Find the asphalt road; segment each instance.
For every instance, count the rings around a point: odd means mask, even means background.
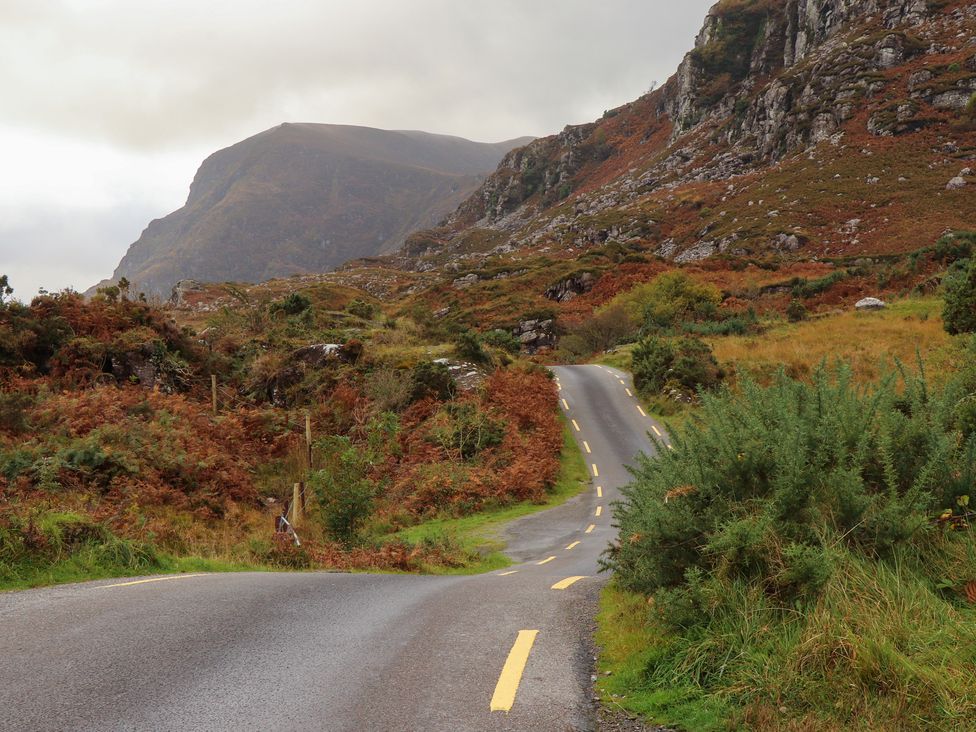
[[[562,405],[593,475],[591,488],[563,506],[518,520],[505,529],[510,553],[520,564],[491,574],[457,577],[312,573],[243,573],[114,580],[0,594],[0,730],[341,730],[345,731],[588,730],[595,726],[591,683],[593,618],[600,585],[599,556],[613,536],[610,505],[629,476],[625,468],[639,451],[653,451],[646,432],[661,428],[640,411],[627,375],[602,366],[556,367]]]

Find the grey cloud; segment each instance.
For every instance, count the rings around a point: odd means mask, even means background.
[[[685,3],[621,0],[599,3],[581,0],[462,2],[455,0],[360,0],[356,3],[286,0],[276,3],[167,0],[42,3],[46,11],[24,12],[21,4],[0,6],[3,22],[0,32],[0,77],[9,102],[8,120],[42,126],[60,133],[101,136],[116,143],[145,148],[203,139],[229,140],[283,121],[282,105],[302,112],[304,121],[359,121],[386,127],[410,126],[486,139],[550,132],[593,115],[594,106],[619,104],[641,93],[652,79],[666,79],[690,43],[708,4],[707,0]]]

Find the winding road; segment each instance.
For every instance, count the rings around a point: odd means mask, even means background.
[[[606,577],[599,573],[599,555],[614,537],[610,506],[629,477],[626,467],[638,452],[654,452],[647,433],[663,429],[642,412],[627,374],[604,366],[555,367],[561,406],[571,423],[593,478],[588,491],[559,507],[519,519],[504,530],[509,552],[517,564],[485,575],[454,577],[318,573],[243,573],[187,575],[103,581],[0,594],[0,730],[288,730],[450,732],[485,730],[588,730],[596,728],[591,679],[593,664],[592,633],[598,593]]]

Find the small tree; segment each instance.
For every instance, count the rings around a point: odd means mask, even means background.
[[[8,276],[5,274],[0,276],[0,307],[5,306],[9,298],[13,292],[13,288],[9,285]]]
[[[348,437],[330,436],[316,443],[325,467],[311,474],[310,484],[316,495],[321,511],[322,520],[326,529],[332,537],[347,547],[352,546],[358,541],[361,529],[372,512],[376,488],[367,476],[368,460]]]
[[[120,292],[121,296],[123,300],[127,300],[129,295],[131,284],[129,280],[126,277],[122,277],[118,282],[118,288]]]
[[[945,286],[945,300],[943,316],[945,330],[951,335],[976,332],[976,259],[960,261],[946,277]]]

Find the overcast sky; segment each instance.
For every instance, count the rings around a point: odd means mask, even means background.
[[[690,45],[712,0],[491,0],[155,0],[0,0],[0,274],[7,273],[18,297],[29,300],[39,287],[85,289],[109,274],[148,222],[182,206],[197,166],[210,152],[285,121],[358,124],[390,129],[415,129],[490,141],[557,132],[567,124],[585,122],[644,93],[652,82],[667,80]]]

